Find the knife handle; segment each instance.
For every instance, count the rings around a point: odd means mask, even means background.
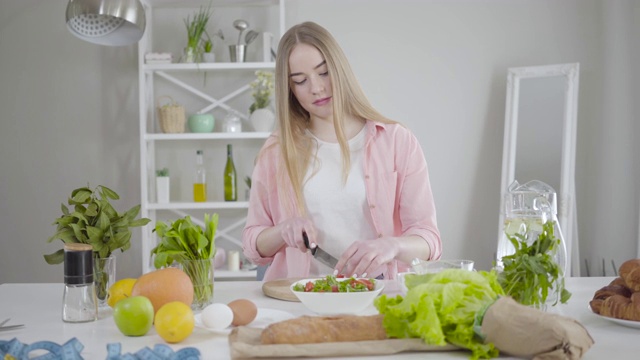
[[[317,248],[311,249],[310,247],[309,240],[307,235],[306,232],[303,231],[302,235],[303,237],[304,243],[307,248],[310,249],[312,255],[315,255],[316,249]]]

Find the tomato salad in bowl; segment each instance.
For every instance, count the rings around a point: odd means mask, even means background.
[[[293,294],[311,311],[322,315],[355,314],[361,314],[369,308],[373,311],[377,312],[373,306],[373,301],[382,291],[384,287],[384,282],[373,279],[361,278],[343,278],[329,275],[323,278],[307,279],[300,280],[292,284],[290,288]]]

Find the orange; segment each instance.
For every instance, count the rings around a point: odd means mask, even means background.
[[[154,323],[155,329],[159,336],[167,342],[170,343],[178,343],[190,336],[194,328],[194,314],[190,307],[179,301],[173,301],[162,306],[156,313]]]
[[[132,290],[135,283],[136,283],[137,279],[133,278],[127,278],[116,281],[108,290],[107,297],[107,304],[112,308],[114,308],[117,302],[125,298],[131,297]]]

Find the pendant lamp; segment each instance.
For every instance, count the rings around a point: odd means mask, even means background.
[[[66,10],[66,23],[71,33],[83,40],[101,45],[116,46],[130,45],[139,41],[144,32],[146,22],[144,9],[139,0],[70,0]]]

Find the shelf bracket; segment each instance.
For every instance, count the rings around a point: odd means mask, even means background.
[[[170,82],[198,96],[207,101],[211,102],[211,104],[199,112],[203,113],[219,106],[228,111],[232,111],[233,110],[237,112],[239,116],[246,120],[249,118],[247,116],[224,103],[225,102],[241,94],[250,89],[248,84],[236,90],[219,100],[214,98],[190,85],[162,71],[157,71],[156,74]]]

